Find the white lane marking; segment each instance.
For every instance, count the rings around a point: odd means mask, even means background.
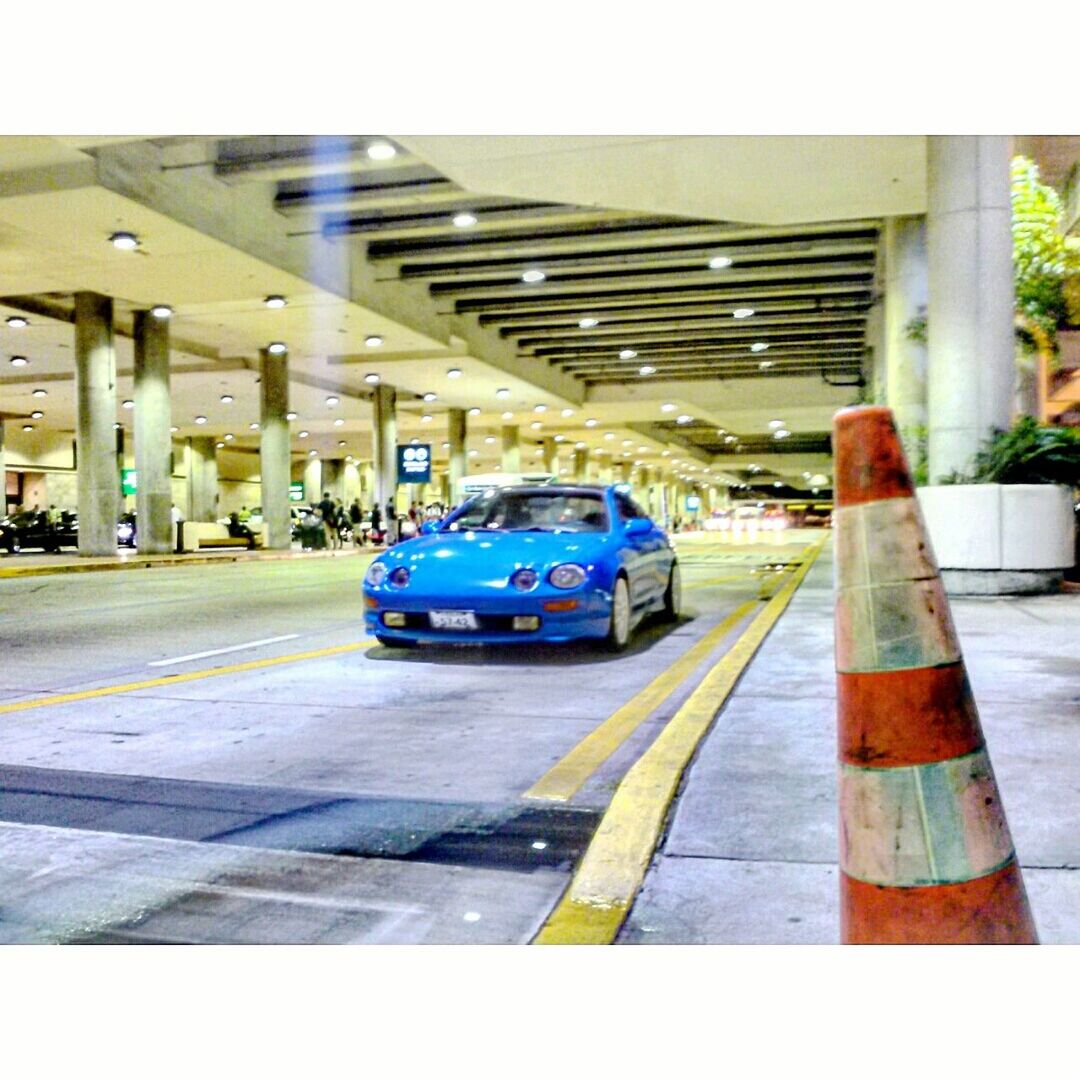
[[[150,662],[147,666],[166,666],[257,647],[290,640],[297,638],[299,634],[290,634],[244,643],[229,647],[186,655],[179,657]]]

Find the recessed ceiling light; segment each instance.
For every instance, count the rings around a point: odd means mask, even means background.
[[[448,378],[456,379],[462,376],[462,373],[461,369],[456,368],[452,368],[447,370],[446,374]]]
[[[316,457],[318,453],[318,451],[314,449],[313,449],[309,451],[309,457]]]
[[[10,361],[11,365],[18,367],[25,366],[30,362],[26,357],[17,355],[11,357]]]
[[[681,425],[687,424],[693,421],[693,417],[687,414],[681,414],[676,418],[676,422]]]
[[[384,342],[384,338],[379,335],[369,335],[363,340],[366,347],[373,348],[381,346]]]
[[[538,430],[542,428],[542,423],[539,421],[535,421],[530,424],[530,427],[534,430]]]
[[[630,439],[626,439],[622,440],[622,442],[623,447],[632,445],[632,440]]]
[[[582,449],[586,448],[587,443],[580,441],[575,443],[575,449]]]
[[[589,418],[585,420],[584,426],[588,428],[592,428],[598,426],[598,420],[594,418]]]
[[[468,415],[472,416],[476,416],[481,414],[481,409],[477,407],[473,407],[468,410]]]
[[[592,317],[587,317],[579,320],[578,324],[579,328],[586,329],[593,328],[599,324],[599,320]]]
[[[554,436],[554,442],[559,443],[564,442],[566,437],[560,434]]]
[[[264,303],[267,308],[278,309],[285,307],[287,302],[284,296],[276,294],[265,296]]]
[[[656,373],[656,368],[650,365],[644,365],[639,368],[639,375],[644,376],[648,376]]]
[[[666,449],[662,451],[661,452],[661,456],[666,457],[670,456],[671,452],[671,451]]]
[[[336,396],[330,395],[325,400],[325,404],[329,407],[335,407],[340,403],[340,399]]]
[[[607,432],[603,435],[605,440],[612,440],[616,437],[614,432]]]
[[[423,414],[421,417],[421,422],[426,423],[431,422],[433,418],[431,414]]]
[[[253,422],[249,424],[249,430],[258,430],[260,426],[258,422]]]
[[[545,404],[538,404],[534,406],[534,412],[538,413],[542,413],[546,411],[547,407]]]
[[[422,395],[422,399],[426,402],[433,402],[437,400],[437,394],[433,392],[427,392]]]
[[[761,361],[759,364],[759,370],[767,370],[773,366],[773,361]]]
[[[298,413],[290,411],[286,413],[286,418],[289,422],[297,419]]]
[[[783,428],[775,430],[773,435],[774,439],[784,439],[790,435],[790,431]]]
[[[733,443],[737,441],[736,436],[729,435],[725,437],[724,441],[727,445]]]
[[[775,429],[780,428],[784,426],[784,421],[779,419],[773,419],[768,422],[769,429]]]
[[[233,395],[227,394],[223,394],[220,398],[221,403],[225,404],[229,404],[233,403],[234,399]]]
[[[226,433],[222,438],[226,441],[231,441],[235,438],[234,434],[230,433]]]
[[[453,225],[458,228],[468,228],[477,224],[477,220],[476,216],[468,212],[461,212],[453,216]]]
[[[43,418],[44,414],[41,410],[35,410],[30,414],[32,419],[39,419]]]
[[[32,396],[36,398],[43,398],[47,396],[47,390],[39,388],[32,391]]]
[[[369,373],[365,375],[364,380],[366,383],[374,385],[380,383],[380,376],[376,373]]]
[[[203,425],[207,423],[207,417],[203,415],[198,415],[194,417],[194,421],[196,424]]]
[[[724,269],[730,267],[734,261],[730,258],[725,256],[718,256],[710,259],[708,265],[710,269]]]
[[[735,308],[732,314],[735,319],[740,319],[752,316],[755,312],[753,308],[747,308]]]
[[[490,435],[485,437],[484,442],[487,444],[493,444],[495,441],[495,437]]]
[[[309,437],[309,431],[305,430],[301,430],[298,434],[298,438],[305,438]]]
[[[502,414],[502,419],[507,420],[513,419],[514,413],[509,411],[507,411]]]
[[[504,399],[510,397],[510,390],[506,388],[500,388],[495,391],[495,396],[500,399]]]
[[[538,283],[545,280],[546,276],[543,271],[536,269],[531,269],[526,271],[522,275],[522,281],[526,283]]]
[[[176,426],[171,426],[170,428],[170,432],[173,433],[177,433],[180,429]]]
[[[568,418],[574,415],[574,410],[570,408],[566,408],[560,411],[563,418]]]
[[[412,437],[410,440],[410,444],[413,445],[418,445],[419,443],[419,438],[417,437]]]
[[[6,324],[12,328],[23,328],[28,325],[28,321],[25,317],[19,316],[11,316],[6,319]]]
[[[474,449],[470,449],[467,456],[474,457],[478,455],[478,450]]]
[[[764,342],[755,342],[750,347],[750,351],[755,353],[764,351],[769,348],[769,344]]]
[[[380,140],[369,144],[366,151],[368,157],[374,160],[389,160],[396,156],[396,148],[388,142]]]
[[[267,350],[270,354],[277,355],[283,354],[288,350],[284,342],[273,342],[268,345]]]
[[[620,359],[625,360],[636,358],[638,354],[635,350],[627,348],[620,351],[619,356]]]
[[[170,318],[173,312],[171,306],[160,304],[151,308],[151,313],[155,318],[164,319]]]
[[[124,231],[119,231],[109,235],[109,240],[116,249],[128,251],[136,249],[139,245],[139,240],[133,233]]]
[[[129,410],[134,408],[134,401],[130,399],[126,399],[121,402],[123,408]]]
[[[447,449],[450,447],[450,443],[447,441],[441,444],[442,449]]]
[[[334,425],[339,427],[344,425],[345,421],[343,418],[339,417],[333,421]]]
[[[638,452],[641,453],[647,453],[649,449],[645,446],[639,446],[638,448]]]

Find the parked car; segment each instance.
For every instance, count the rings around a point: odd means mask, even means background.
[[[603,640],[612,651],[625,650],[635,624],[653,612],[675,620],[681,605],[680,572],[672,543],[630,496],[613,488],[582,485],[532,485],[491,489],[479,494],[435,526],[435,531],[401,543],[379,555],[368,568],[364,584],[366,626],[382,645],[404,647],[423,641],[504,643],[531,641],[563,642],[583,638]]]
[[[62,547],[77,547],[77,516],[74,512],[66,511],[61,512],[60,521],[55,527],[49,524],[46,511],[22,511],[0,520],[0,547],[11,553],[27,548],[40,548],[47,552],[59,552]]]

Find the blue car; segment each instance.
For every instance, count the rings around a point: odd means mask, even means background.
[[[370,564],[363,585],[367,628],[381,644],[393,647],[416,645],[419,641],[503,643],[599,639],[615,652],[626,648],[635,625],[651,612],[676,620],[681,602],[680,573],[672,543],[628,494],[616,488],[581,485],[525,485],[487,490],[471,499],[427,534],[389,549]]]

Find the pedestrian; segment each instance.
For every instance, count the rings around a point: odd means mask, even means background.
[[[362,532],[361,525],[363,518],[363,514],[358,499],[355,498],[349,509],[349,519],[353,534],[353,541],[355,546],[359,547],[362,542]]]
[[[256,547],[255,537],[249,526],[240,522],[238,512],[234,511],[229,515],[228,533],[230,537],[246,539],[248,542],[248,549],[251,550]]]
[[[333,547],[333,534],[336,529],[335,523],[334,504],[328,492],[324,492],[322,500],[316,506],[321,516],[325,533],[326,547]]]
[[[171,521],[176,530],[175,537],[175,552],[180,555],[183,551],[183,538],[182,534],[183,528],[183,519],[180,511],[174,502],[171,506]]]

